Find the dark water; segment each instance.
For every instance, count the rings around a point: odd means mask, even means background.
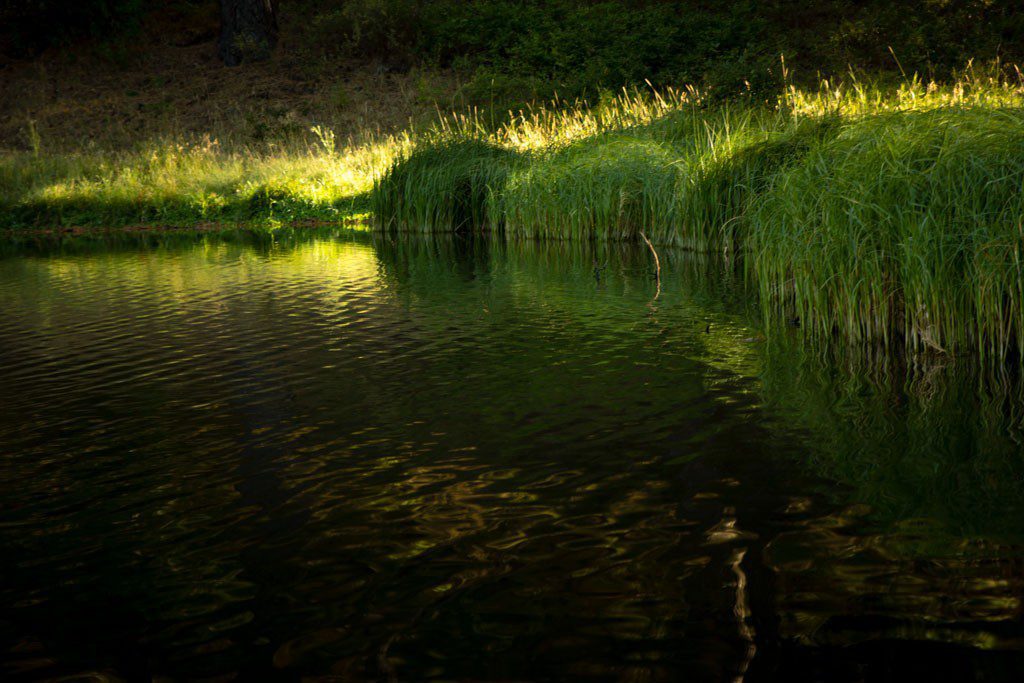
[[[742,291],[711,267],[665,252],[659,297],[644,251],[560,245],[507,247],[460,241],[337,237],[274,246],[216,243],[0,259],[0,672],[4,678],[424,680],[1020,680],[1024,673],[1024,471],[1016,379],[978,374],[967,361],[818,358],[795,350],[792,331],[765,343],[742,305]]]

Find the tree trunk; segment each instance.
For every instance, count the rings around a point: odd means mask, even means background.
[[[220,0],[222,20],[219,48],[221,58],[227,66],[235,66],[247,61],[254,61],[268,58],[277,41],[278,31],[276,16],[275,0]]]

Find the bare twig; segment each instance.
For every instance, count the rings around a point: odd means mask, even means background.
[[[648,246],[653,255],[656,270],[655,272],[657,283],[657,290],[654,298],[657,299],[660,294],[660,259],[653,245],[644,233],[643,231],[640,231],[640,235]]]

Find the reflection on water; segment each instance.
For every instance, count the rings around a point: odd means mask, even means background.
[[[0,570],[0,672],[21,680],[93,673],[108,677],[429,679],[788,680],[908,678],[1012,680],[1024,673],[1021,405],[1014,378],[977,377],[968,360],[912,363],[812,356],[784,335],[765,344],[744,308],[742,289],[716,265],[665,252],[658,299],[646,251],[607,246],[325,237],[278,246],[210,243],[0,259],[0,406]]]

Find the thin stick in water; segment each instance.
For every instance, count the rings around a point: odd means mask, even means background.
[[[648,246],[653,256],[656,269],[657,290],[654,298],[657,299],[660,294],[660,259],[653,245],[644,233],[643,231],[640,231],[640,235]]]

